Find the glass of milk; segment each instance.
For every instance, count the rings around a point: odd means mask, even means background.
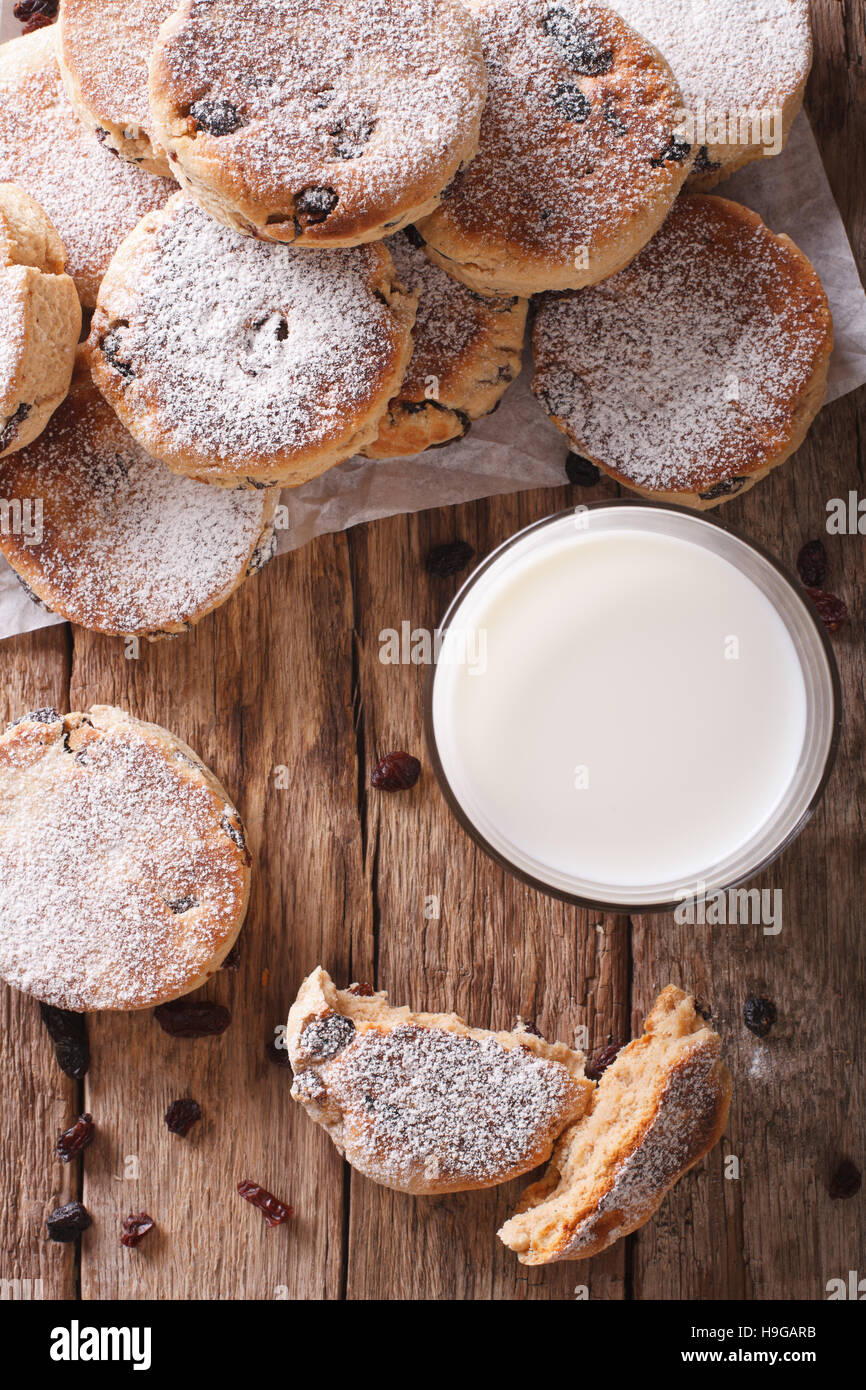
[[[819,617],[772,557],[705,515],[673,506],[631,500],[596,503],[541,520],[504,543],[474,571],[455,598],[440,627],[438,656],[427,691],[426,732],[443,792],[464,828],[488,854],[535,887],[583,906],[623,912],[671,910],[690,897],[720,891],[746,881],[781,853],[810,818],[828,781],[840,729],[840,690],[835,661]]]

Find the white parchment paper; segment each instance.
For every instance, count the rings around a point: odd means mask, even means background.
[[[540,410],[529,390],[531,363],[527,360],[522,374],[506,394],[497,413],[475,424],[466,439],[411,459],[374,461],[354,457],[301,488],[283,491],[283,500],[288,510],[289,526],[278,534],[280,551],[297,548],[316,536],[387,515],[420,510],[564,481],[565,441]],[[718,189],[753,208],[774,231],[787,233],[813,261],[827,292],[835,323],[835,349],[830,368],[827,400],[834,399],[866,383],[866,295],[807,119],[802,113],[795,123],[783,155],[754,162]],[[11,568],[0,558],[0,638],[62,621],[36,605],[20,586]],[[11,1],[4,0],[1,37],[10,37],[18,28],[9,24]]]

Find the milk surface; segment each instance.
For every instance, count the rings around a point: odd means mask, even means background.
[[[444,640],[433,691],[433,720],[438,751],[450,786],[472,823],[507,859],[546,881],[546,868],[574,879],[576,893],[595,885],[643,887],[673,882],[694,883],[743,844],[765,823],[791,783],[803,747],[806,724],[806,690],[796,650],[781,617],[757,586],[727,560],[688,540],[628,528],[601,533],[560,525],[506,552],[469,592]],[[459,644],[486,654],[484,663],[459,658]]]

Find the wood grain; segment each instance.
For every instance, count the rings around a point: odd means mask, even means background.
[[[162,1033],[150,1015],[102,1015],[91,1022],[93,1065],[83,1088],[60,1074],[32,1001],[0,990],[8,1063],[0,1074],[4,1123],[0,1149],[4,1182],[15,1198],[0,1211],[1,1279],[42,1279],[46,1297],[564,1300],[583,1288],[603,1299],[823,1298],[826,1280],[863,1266],[865,1199],[831,1200],[828,1179],[842,1156],[866,1166],[862,1039],[864,803],[863,537],[827,537],[832,587],[850,604],[853,622],[836,640],[845,694],[845,731],[836,774],[814,823],[759,883],[783,891],[784,929],[774,937],[753,926],[685,928],[669,917],[597,919],[534,893],[484,859],[451,817],[427,767],[413,792],[390,796],[369,789],[369,769],[380,753],[403,747],[422,756],[423,668],[378,660],[383,628],[434,628],[458,583],[429,577],[423,563],[432,544],[461,537],[482,556],[514,531],[549,512],[611,490],[607,483],[587,493],[566,486],[389,519],[321,540],[276,562],[188,636],[125,656],[123,643],[57,627],[3,643],[2,716],[47,704],[65,709],[112,701],[183,736],[221,777],[245,818],[257,870],[238,972],[222,972],[205,992],[232,1007],[233,1024],[220,1040],[177,1041]],[[509,1027],[518,1013],[566,1041],[585,1025],[591,1050],[637,1031],[657,991],[671,980],[694,990],[712,1007],[735,1079],[734,1105],[724,1142],[681,1182],[649,1226],[593,1261],[526,1270],[495,1238],[520,1186],[425,1200],[391,1193],[351,1173],[289,1098],[290,1073],[267,1060],[266,1047],[304,975],[321,961],[340,984],[365,978],[416,1008],[453,1008],[479,1027]],[[827,499],[865,488],[862,449],[866,391],[825,408],[799,455],[722,515],[792,564],[802,541],[823,533]],[[861,264],[866,253],[865,0],[815,0],[816,60],[807,100],[829,175]],[[80,1191],[95,1219],[79,1253],[45,1241],[46,1212]],[[61,1166],[52,1153],[56,1135],[86,1102],[99,1133],[81,1165]],[[297,1207],[293,1224],[271,1231],[234,1190],[251,1177]],[[749,993],[767,991],[778,1003],[779,1022],[764,1042],[745,1030],[741,1009]],[[188,1093],[201,1103],[204,1118],[185,1140],[167,1133],[162,1117],[170,1101]],[[119,1247],[120,1220],[145,1208],[159,1228],[137,1252]],[[739,1159],[739,1178],[724,1178],[726,1155]]]

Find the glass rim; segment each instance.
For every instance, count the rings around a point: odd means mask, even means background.
[[[480,562],[461,585],[433,632],[444,636],[470,591],[501,556],[532,533],[583,511],[634,509],[672,513],[724,532],[765,561],[788,585],[810,622],[825,658],[830,679],[832,711],[830,738],[821,774],[807,805],[783,837],[750,868],[732,880],[708,891],[707,897],[725,894],[757,876],[777,860],[802,832],[815,813],[826,791],[837,757],[843,716],[841,680],[832,643],[816,609],[806,601],[800,582],[785,564],[758,542],[744,536],[737,528],[699,511],[677,504],[659,502],[640,497],[618,498],[583,503],[557,511],[527,525],[502,542]],[[674,911],[690,900],[687,895],[651,903],[623,903],[613,898],[599,899],[560,889],[514,864],[500,849],[490,843],[475,825],[454,792],[440,758],[433,718],[433,694],[438,665],[434,658],[426,674],[423,698],[424,737],[437,782],[450,810],[461,827],[477,847],[519,881],[549,897],[582,909],[632,917]]]

